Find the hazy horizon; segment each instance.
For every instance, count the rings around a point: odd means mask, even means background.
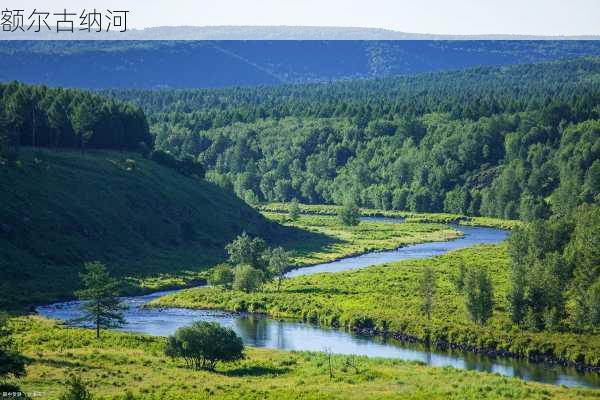
[[[107,0],[102,2],[87,0],[65,0],[59,5],[50,6],[43,0],[22,0],[17,3],[3,5],[8,9],[24,9],[26,15],[34,9],[57,13],[65,9],[75,12],[96,9],[129,10],[128,25],[129,29],[170,26],[217,27],[230,26],[255,26],[326,27],[382,29],[419,34],[444,35],[499,35],[554,36],[587,36],[600,35],[600,25],[597,20],[600,10],[600,2],[592,0],[573,0],[567,3],[559,0],[533,0],[526,2],[511,0],[499,2],[464,0],[449,2],[438,0],[423,0],[418,3],[400,0],[372,0],[368,2],[352,0],[330,0],[326,2],[314,0],[257,0],[250,2],[239,0],[222,0],[218,2],[203,0],[173,0],[168,2],[150,0],[142,4],[135,0]],[[53,22],[57,17],[51,16]]]

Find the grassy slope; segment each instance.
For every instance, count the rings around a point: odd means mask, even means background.
[[[25,392],[38,392],[46,399],[56,399],[63,390],[63,383],[69,373],[80,375],[88,384],[93,394],[108,399],[122,399],[127,389],[136,399],[189,400],[213,398],[226,399],[400,399],[586,399],[597,398],[597,391],[581,389],[569,389],[523,381],[486,373],[471,372],[449,368],[432,368],[413,362],[355,357],[354,364],[358,369],[344,365],[352,358],[344,356],[332,356],[334,378],[330,379],[326,356],[322,353],[288,352],[250,348],[246,350],[246,359],[234,364],[219,364],[216,372],[194,371],[183,368],[183,363],[162,356],[165,342],[163,338],[111,332],[106,332],[100,342],[95,340],[91,330],[66,328],[44,319],[32,317],[15,319],[16,342],[31,360],[27,376],[17,382]]]
[[[69,296],[79,283],[78,274],[83,262],[98,259],[106,262],[115,274],[130,277],[132,287],[146,286],[158,288],[196,278],[199,270],[223,257],[223,246],[243,230],[266,237],[280,235],[284,232],[236,197],[207,182],[185,177],[136,155],[113,152],[91,152],[83,156],[76,152],[35,152],[25,148],[21,153],[22,167],[0,167],[0,293],[0,308],[30,304]],[[135,159],[136,167],[128,171],[123,158]],[[191,224],[194,234],[185,234],[184,222]]]
[[[468,348],[472,347],[508,352],[533,358],[557,358],[590,365],[600,366],[600,342],[595,334],[555,333],[539,333],[521,330],[510,322],[507,300],[509,286],[509,260],[505,244],[480,246],[451,252],[445,255],[426,260],[411,260],[340,273],[315,275],[290,279],[284,282],[281,292],[277,292],[275,284],[266,285],[261,292],[247,294],[242,292],[212,288],[191,289],[155,300],[155,305],[221,309],[266,313],[273,316],[294,318],[324,324],[371,331],[389,331],[423,339],[429,335],[434,341],[454,344]],[[470,321],[465,306],[464,296],[457,290],[452,282],[461,263],[469,267],[483,267],[489,270],[494,283],[496,304],[493,317],[485,327]],[[418,282],[422,269],[426,265],[433,267],[437,273],[438,290],[435,300],[436,306],[430,324],[420,312],[420,298],[418,292]],[[334,221],[335,217],[320,217]]]

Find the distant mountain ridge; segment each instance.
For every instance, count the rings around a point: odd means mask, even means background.
[[[18,80],[29,83],[96,89],[115,88],[206,88],[236,86],[275,85],[286,83],[324,82],[446,70],[455,70],[478,66],[520,64],[600,55],[600,41],[576,40],[471,40],[268,40],[130,41],[84,41],[0,41],[0,51],[3,61],[0,65],[0,81]]]
[[[39,32],[30,31],[0,32],[0,39],[7,40],[61,40],[81,39],[86,40],[558,40],[600,40],[600,35],[578,35],[574,36],[560,35],[540,35],[486,34],[460,35],[405,32],[390,29],[369,27],[306,26],[243,26],[225,25],[223,26],[166,26],[150,27],[142,29],[129,29],[125,32],[97,32],[77,31],[72,34],[58,36],[55,31],[48,31],[44,29]]]

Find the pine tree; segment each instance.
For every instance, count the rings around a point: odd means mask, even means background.
[[[111,278],[103,263],[97,262],[90,262],[85,264],[86,271],[80,275],[85,287],[76,293],[79,299],[86,301],[83,307],[87,314],[80,320],[93,322],[96,330],[96,337],[100,339],[100,328],[107,328],[118,327],[124,323],[124,319],[123,315],[124,307],[118,298],[118,283],[115,279]]]

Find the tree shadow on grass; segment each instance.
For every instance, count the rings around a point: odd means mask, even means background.
[[[315,252],[321,252],[332,248],[332,246],[343,242],[342,240],[319,232],[314,232],[296,227],[284,226],[280,226],[279,233],[276,237],[276,244],[282,246],[288,250],[294,250],[300,254],[309,254]]]
[[[282,367],[282,368],[268,366],[258,365],[253,365],[249,366],[244,366],[238,367],[234,369],[223,371],[222,374],[230,377],[259,376],[277,375],[284,374],[290,371],[289,368]]]

